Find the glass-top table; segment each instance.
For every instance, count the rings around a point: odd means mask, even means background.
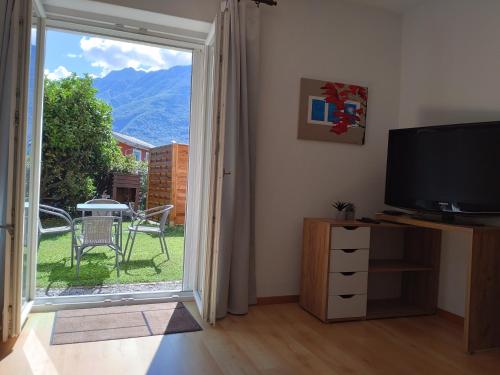
[[[77,210],[80,211],[84,212],[89,211],[105,211],[118,212],[121,214],[126,211],[130,209],[128,205],[124,204],[120,204],[98,203],[83,203],[81,204],[77,204]]]

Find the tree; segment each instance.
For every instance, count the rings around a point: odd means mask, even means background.
[[[42,159],[41,182],[41,200],[67,209],[71,211],[75,209],[76,205],[104,192],[107,187],[110,172],[115,171],[124,172],[134,168],[134,162],[123,156],[112,134],[112,107],[96,97],[96,90],[93,86],[93,80],[88,75],[80,77],[74,75],[60,80],[53,80],[45,79]]]

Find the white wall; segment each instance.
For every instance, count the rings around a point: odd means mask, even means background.
[[[423,4],[407,12],[403,20],[403,32],[401,80],[400,127],[496,120],[500,120],[500,103],[498,95],[500,84],[500,23],[498,19],[500,12],[500,2],[496,0],[434,0]],[[454,234],[446,234],[443,239],[439,296],[439,307],[443,309],[463,316],[467,265],[467,250],[470,240]]]
[[[299,290],[302,237],[302,222],[304,217],[327,217],[333,214],[330,202],[340,199],[354,201],[361,216],[372,215],[383,206],[387,133],[389,128],[397,126],[399,102],[401,43],[401,20],[397,14],[378,9],[336,0],[281,0],[278,7],[261,7],[261,77],[259,118],[257,132],[256,220],[257,296],[297,295]],[[361,146],[324,142],[297,140],[297,130],[300,77],[363,84],[369,87],[366,144]]]
[[[496,0],[436,0],[413,9],[404,16],[403,31],[400,126],[405,127],[409,126],[496,120],[500,119],[500,108],[498,96],[500,84],[500,46],[499,42],[500,24],[498,17],[500,13],[500,2]]]

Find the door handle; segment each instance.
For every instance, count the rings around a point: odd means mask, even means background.
[[[5,224],[7,225],[0,225],[0,229],[5,229],[12,237],[14,234],[14,226],[10,224]]]
[[[223,176],[230,175],[231,175],[231,172],[230,171],[226,171],[225,167],[223,170]]]

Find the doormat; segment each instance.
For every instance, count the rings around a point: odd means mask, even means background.
[[[171,302],[167,303],[149,304],[84,309],[64,310],[56,312],[51,340],[51,344],[55,345],[110,340],[159,335],[198,331],[203,330],[182,302]]]

